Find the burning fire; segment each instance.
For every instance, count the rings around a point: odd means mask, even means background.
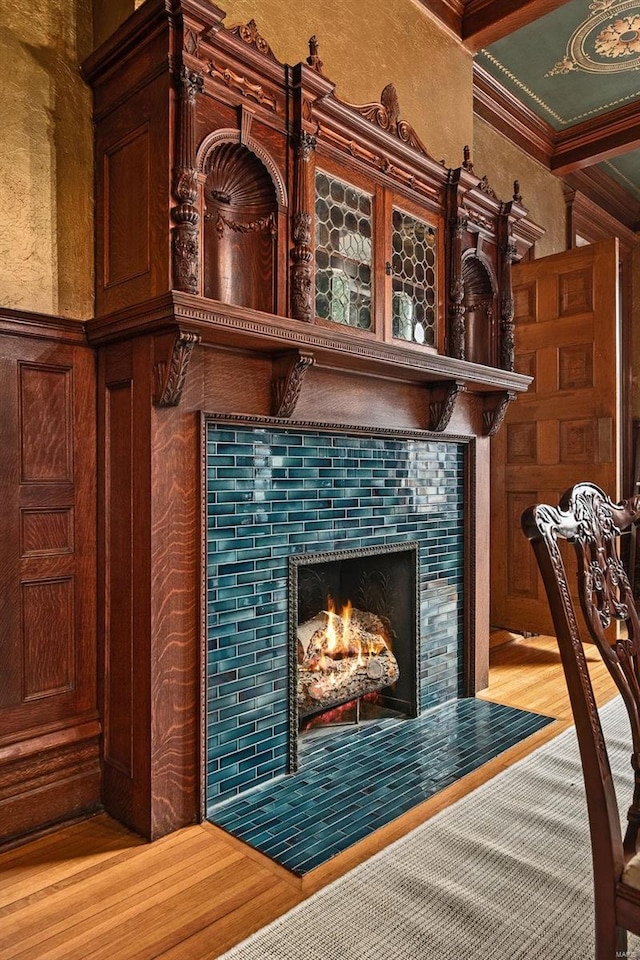
[[[338,613],[330,596],[327,600],[327,608],[311,620],[298,626],[298,706],[302,716],[339,703],[359,698],[372,691],[386,687],[398,680],[399,668],[388,641],[388,624],[371,612],[356,609],[348,601]]]
[[[386,640],[381,634],[374,634],[365,631],[352,622],[353,607],[349,599],[338,614],[332,597],[328,597],[328,609],[323,612],[327,619],[327,623],[320,641],[318,653],[309,660],[306,668],[313,672],[328,673],[335,671],[355,673],[360,668],[365,666],[367,661],[388,647]]]

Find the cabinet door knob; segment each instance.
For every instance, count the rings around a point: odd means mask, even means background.
[[[388,260],[385,264],[385,271],[387,276],[391,276],[392,274],[392,266],[391,264]]]

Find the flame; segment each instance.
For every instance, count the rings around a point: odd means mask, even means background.
[[[323,685],[330,689],[340,684],[347,676],[354,674],[360,669],[366,667],[368,660],[380,653],[381,648],[387,647],[386,638],[380,634],[374,636],[362,637],[362,633],[352,621],[353,605],[349,599],[338,613],[333,599],[330,595],[327,599],[327,609],[323,611],[327,618],[322,649],[309,666],[310,671],[325,674]]]

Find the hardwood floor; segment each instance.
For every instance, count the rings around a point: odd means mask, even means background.
[[[300,881],[209,824],[187,828],[148,845],[103,814],[0,854],[0,960],[211,960],[380,848],[412,829],[570,725],[572,719],[554,639],[546,637],[511,639],[505,645],[493,645],[489,687],[483,698],[555,716],[556,722],[479,769]],[[614,695],[613,684],[595,652],[589,658],[598,703],[604,703]]]

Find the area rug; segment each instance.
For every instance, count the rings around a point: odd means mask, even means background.
[[[575,733],[572,728],[514,765],[224,955],[227,960],[440,960],[584,960],[594,955],[591,859],[583,785]],[[628,724],[621,701],[616,699],[601,710],[619,796],[625,801],[631,790]],[[640,958],[640,939],[629,937],[629,956]]]

